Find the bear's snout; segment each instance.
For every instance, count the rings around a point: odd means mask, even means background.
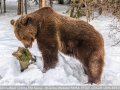
[[[26,49],[27,48],[32,48],[32,44],[28,45],[24,45]]]

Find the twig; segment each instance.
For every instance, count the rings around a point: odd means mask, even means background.
[[[112,45],[111,47],[115,46],[120,43],[120,39],[116,44]]]

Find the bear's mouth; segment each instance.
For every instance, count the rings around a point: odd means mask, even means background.
[[[32,48],[32,44],[30,44],[28,48],[32,49],[30,48]]]
[[[27,48],[31,49],[32,48],[32,44],[28,45],[25,45],[25,48]]]

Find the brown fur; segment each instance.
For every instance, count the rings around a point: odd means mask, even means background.
[[[37,41],[38,47],[42,54],[44,61],[44,68],[43,72],[45,72],[51,68],[53,68],[55,67],[57,62],[58,62],[58,50],[62,52],[67,55],[77,58],[82,63],[86,73],[88,76],[88,82],[90,83],[94,83],[99,84],[100,82],[102,72],[104,64],[104,42],[102,36],[99,32],[95,30],[93,26],[84,21],[61,15],[55,12],[55,11],[48,7],[44,7],[34,12],[23,16],[16,20],[17,21],[11,20],[11,23],[14,27],[14,31],[17,38],[24,44],[26,48],[30,46],[34,40],[35,38]]]

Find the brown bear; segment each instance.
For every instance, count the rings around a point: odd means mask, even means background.
[[[82,20],[77,19],[66,16],[61,15],[59,14],[49,7],[44,7],[36,11],[22,16],[18,19],[15,21],[16,20],[11,20],[11,24],[14,26],[14,32],[17,39],[21,41],[26,48],[32,47],[32,44],[35,39],[36,39],[38,46],[39,50],[42,52],[42,56],[44,61],[44,68],[43,72],[45,72],[50,69],[55,67],[58,61],[58,50],[62,52],[67,55],[74,57],[80,61],[83,65],[85,72],[88,76],[88,83],[94,83],[99,84],[101,80],[101,75],[103,70],[104,62],[104,41],[101,34],[91,25],[88,23]]]

